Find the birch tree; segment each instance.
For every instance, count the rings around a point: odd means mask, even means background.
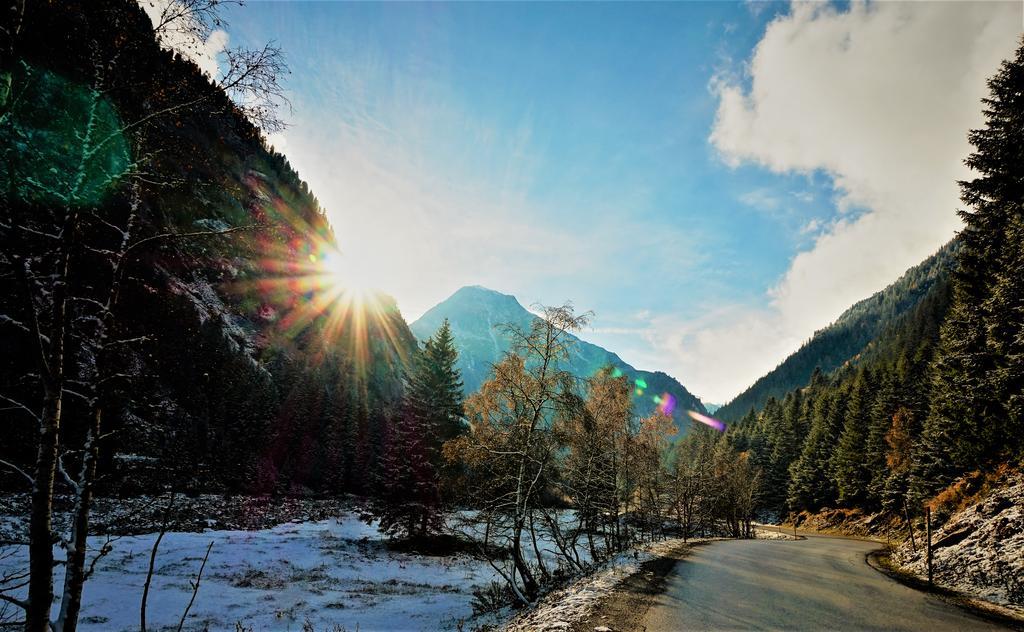
[[[117,309],[127,270],[139,252],[159,240],[190,238],[233,232],[244,227],[186,233],[153,233],[142,217],[147,187],[174,184],[154,181],[147,129],[166,117],[195,108],[218,93],[214,90],[175,102],[162,102],[134,120],[124,121],[110,98],[121,75],[116,68],[131,59],[133,42],[128,37],[114,42],[95,40],[87,53],[92,72],[89,84],[76,84],[22,61],[5,68],[5,97],[0,110],[0,178],[5,196],[0,219],[0,279],[17,299],[8,313],[0,314],[0,326],[19,338],[18,347],[31,351],[37,369],[12,393],[0,393],[0,400],[37,427],[36,457],[28,469],[3,461],[31,487],[27,576],[27,600],[0,591],[0,600],[25,610],[25,630],[76,630],[83,586],[106,546],[88,560],[87,541],[105,408],[109,395],[133,374],[122,366],[128,349],[146,341],[146,336],[120,337]],[[274,53],[266,49],[229,66],[222,88],[259,90],[280,67],[274,65]],[[58,479],[71,490],[75,501],[69,534],[54,531],[53,496]],[[85,413],[84,436],[78,448],[61,444],[70,399]],[[57,620],[50,622],[55,542],[66,552],[65,577]],[[81,270],[102,270],[84,284]]]
[[[563,368],[575,341],[571,334],[588,323],[589,314],[577,315],[570,304],[557,307],[541,307],[542,316],[534,320],[529,330],[506,327],[512,342],[511,351],[493,369],[493,377],[483,384],[479,392],[468,398],[465,405],[471,432],[445,445],[445,452],[449,459],[460,461],[473,471],[473,483],[479,486],[474,499],[480,510],[475,526],[484,538],[484,553],[489,542],[497,540],[510,550],[511,558],[507,564],[491,555],[486,556],[492,565],[502,576],[520,602],[529,603],[538,596],[542,579],[537,574],[546,574],[537,534],[542,493],[554,473],[557,445],[552,428],[572,406],[565,395],[574,391],[574,377]],[[533,564],[526,552],[532,548]]]

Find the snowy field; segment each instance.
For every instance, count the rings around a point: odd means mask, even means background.
[[[375,525],[360,521],[357,512],[347,511],[332,519],[291,522],[257,530],[213,530],[167,533],[161,541],[148,601],[147,622],[150,630],[174,630],[191,597],[193,582],[209,544],[213,543],[197,596],[183,628],[190,630],[236,630],[236,625],[256,631],[313,629],[317,632],[368,630],[468,630],[500,622],[497,615],[473,617],[473,590],[502,580],[487,562],[464,553],[442,556],[429,556],[390,550]],[[112,551],[98,562],[94,576],[86,583],[80,627],[85,632],[138,630],[140,604],[155,533],[120,536],[111,541]],[[576,610],[613,577],[648,558],[626,554],[605,565],[602,579],[564,600]],[[0,557],[0,574],[27,568],[27,547],[7,547]],[[470,511],[449,516],[449,526],[469,536],[476,535]],[[557,567],[556,547],[540,528],[538,542],[549,570]],[[105,536],[90,538],[90,558],[107,540]],[[564,529],[573,521],[572,511],[559,515]],[[590,559],[583,541],[578,546],[581,563]],[[22,521],[8,516],[1,520],[8,528]],[[59,567],[54,581],[58,591],[64,579]],[[606,571],[615,566],[625,567],[609,576]],[[532,547],[523,552],[534,562]],[[63,551],[55,550],[56,558],[63,558]]]
[[[166,533],[160,545],[147,611],[150,630],[175,629],[192,594],[190,581],[195,577],[209,543],[214,542],[197,597],[187,619],[185,630],[234,630],[237,623],[255,630],[301,630],[306,620],[318,631],[342,626],[347,630],[437,630],[475,627],[479,622],[466,622],[472,615],[472,589],[497,579],[489,564],[466,555],[433,557],[389,551],[376,529],[350,514],[340,519],[286,524],[258,531],[209,531],[201,533]],[[95,575],[86,583],[80,628],[86,632],[138,630],[140,601],[155,534],[122,537],[112,543],[113,551],[99,562]],[[28,549],[22,548],[0,563],[0,573],[26,567]],[[99,548],[106,538],[93,538],[89,546]],[[58,568],[56,586],[64,581]]]

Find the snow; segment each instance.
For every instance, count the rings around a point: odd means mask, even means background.
[[[680,546],[682,539],[673,539],[652,544],[646,547],[618,554],[600,566],[595,572],[582,577],[562,588],[557,589],[546,595],[537,605],[506,624],[504,628],[505,632],[524,632],[548,630],[570,629],[573,623],[589,615],[601,597],[606,596],[622,581],[633,574],[639,572],[642,564],[663,555]],[[709,541],[716,538],[692,538],[687,541],[692,544]]]
[[[206,520],[187,518],[180,523],[194,531],[168,531],[161,542],[147,606],[147,620],[150,630],[174,629],[191,596],[191,586],[209,544],[214,543],[185,629],[232,630],[237,623],[254,630],[302,630],[307,621],[318,631],[341,626],[349,630],[435,630],[468,629],[496,623],[512,614],[508,608],[489,615],[473,616],[474,590],[503,580],[487,562],[464,553],[441,556],[429,556],[390,550],[375,524],[362,522],[354,507],[336,510],[337,518],[296,521],[267,527],[267,520],[290,512],[273,512],[261,518],[261,508],[254,505],[252,522],[264,528],[242,530],[234,527],[245,523],[236,515],[240,499],[221,498],[219,509],[212,506],[213,498],[180,499],[182,513],[206,515]],[[161,504],[147,498],[101,501],[96,520],[120,530],[109,541],[112,551],[97,564],[95,575],[86,583],[80,627],[85,632],[138,630],[139,607],[155,533],[140,532],[139,525],[152,524]],[[557,593],[555,620],[566,621],[585,615],[600,596],[657,554],[663,542],[643,552],[621,554]],[[0,551],[0,575],[27,567],[27,546],[12,546]],[[20,541],[25,521],[9,513],[0,516],[0,532]],[[459,512],[448,517],[449,528],[474,535],[473,512]],[[537,536],[546,563],[553,570],[557,565],[556,548],[542,529]],[[288,510],[295,515],[323,515],[316,502]],[[108,541],[106,535],[89,537],[90,557]],[[574,519],[571,511],[559,512],[559,521],[568,526]],[[20,508],[28,498],[3,504],[8,511]],[[64,579],[58,566],[54,582],[59,591]],[[589,563],[589,552],[580,547],[580,562]],[[232,527],[224,530],[201,529],[203,524]],[[532,546],[523,551],[533,561]],[[64,558],[63,551],[55,549],[56,558]],[[125,512],[139,517],[130,521]]]
[[[229,229],[230,225],[220,219],[205,218],[196,220],[193,223],[203,229],[214,231],[224,231]]]
[[[939,529],[933,533],[933,563],[934,579],[937,584],[1005,606],[1024,614],[1024,473],[1017,472],[1003,485],[976,504],[971,505],[956,513]],[[924,551],[916,551],[910,542],[906,542],[893,553],[893,560],[905,569],[923,578],[927,575]]]
[[[801,539],[791,533],[787,533],[778,529],[779,528],[775,525],[765,527],[757,526],[754,530],[755,539],[766,540],[794,540]]]
[[[255,531],[168,532],[161,541],[147,609],[149,628],[175,627],[191,596],[191,585],[209,543],[214,543],[187,623],[186,629],[234,629],[236,622],[256,630],[300,630],[307,620],[318,630],[340,625],[350,630],[424,630],[455,629],[472,616],[472,589],[498,579],[487,563],[465,555],[434,557],[389,551],[376,527],[360,521],[354,513],[338,519],[288,524]],[[115,538],[112,552],[98,563],[95,575],[86,583],[80,627],[84,632],[138,630],[139,605],[155,533]],[[15,546],[13,555],[0,561],[0,573],[26,567],[27,548]],[[105,537],[89,538],[93,553],[106,541]],[[55,586],[60,587],[64,578],[58,568]]]
[[[270,375],[266,368],[257,360],[257,347],[254,334],[247,329],[240,318],[229,310],[214,287],[199,274],[193,273],[193,281],[185,281],[173,275],[164,268],[156,266],[167,277],[169,290],[173,293],[187,298],[192,304],[201,323],[205,323],[212,318],[219,324],[224,339],[233,351],[242,353],[253,368],[266,376]]]

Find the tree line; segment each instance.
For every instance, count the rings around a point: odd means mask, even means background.
[[[527,327],[505,326],[512,345],[477,392],[462,401],[456,354],[447,320],[426,344],[409,378],[402,414],[389,431],[381,488],[371,501],[368,519],[379,519],[382,530],[397,538],[428,539],[452,529],[476,541],[476,550],[498,573],[511,600],[525,604],[535,600],[545,585],[586,569],[642,541],[672,536],[719,535],[750,537],[759,472],[747,456],[704,435],[683,445],[695,458],[676,458],[671,440],[677,432],[670,417],[659,413],[638,419],[633,410],[635,384],[609,366],[582,380],[563,368],[577,341],[572,335],[587,323],[589,314],[576,314],[571,305],[541,308],[542,315]]]
[[[750,410],[723,439],[747,452],[765,475],[759,497],[765,508],[781,512],[815,511],[828,506],[890,511],[909,520],[928,501],[966,474],[1020,461],[1024,442],[1024,223],[1024,46],[988,81],[989,96],[983,100],[985,125],[967,136],[975,150],[965,161],[977,176],[960,184],[964,227],[947,251],[953,254],[953,264],[930,285],[926,295],[844,365],[829,373],[816,369],[806,385],[788,392],[781,398],[769,397],[760,411]]]

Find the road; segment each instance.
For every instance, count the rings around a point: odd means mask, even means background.
[[[810,536],[805,540],[794,541],[750,540],[721,541],[695,548],[691,555],[678,563],[662,594],[658,595],[642,622],[648,631],[785,629],[791,630],[925,630],[931,632],[946,630],[989,630],[1004,629],[930,595],[900,584],[865,564],[865,553],[879,548],[877,543],[826,536]]]

